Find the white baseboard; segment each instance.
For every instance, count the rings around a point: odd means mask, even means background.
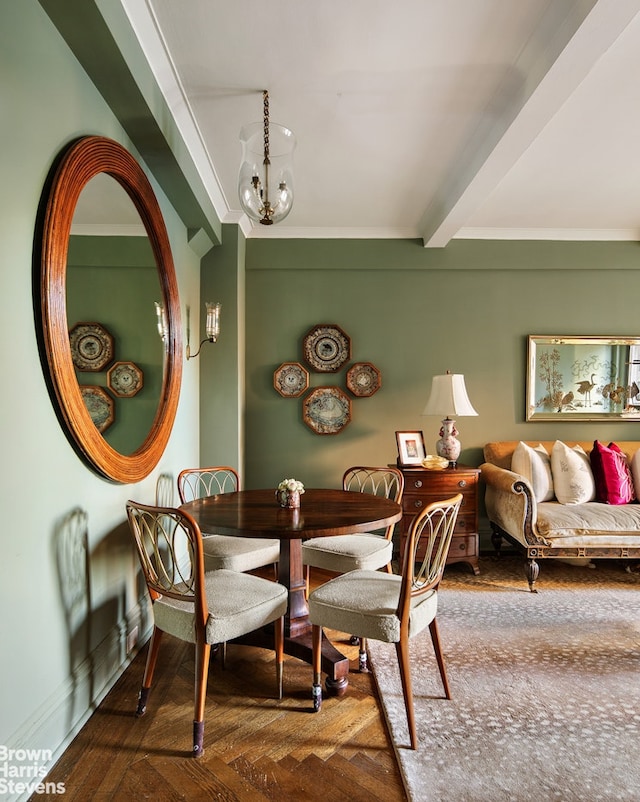
[[[44,779],[149,638],[151,633],[151,626],[141,632],[141,621],[146,627],[150,622],[145,608],[139,603],[126,617],[111,628],[107,635],[86,659],[73,668],[69,676],[32,714],[1,749],[14,750],[12,759],[7,760],[8,771],[4,769],[5,760],[0,760],[0,798],[9,802],[26,802],[34,792],[34,785]],[[140,633],[132,650],[127,655],[127,636],[137,625]],[[32,776],[10,777],[13,766],[30,772]],[[55,794],[63,794],[63,789],[48,789],[48,798]],[[142,599],[142,604],[146,605],[148,600]],[[29,785],[25,789],[19,785]]]

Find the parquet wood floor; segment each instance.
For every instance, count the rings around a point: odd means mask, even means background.
[[[143,648],[51,771],[45,781],[65,783],[65,802],[136,802],[147,798],[159,802],[213,800],[262,802],[293,799],[328,802],[341,800],[399,802],[407,798],[378,700],[373,676],[357,672],[357,647],[350,646],[344,634],[328,632],[340,650],[349,657],[351,666],[348,692],[340,698],[325,697],[321,712],[312,714],[310,665],[285,656],[284,697],[280,701],[274,698],[275,676],[272,653],[249,647],[228,646],[226,668],[221,667],[219,656],[211,660],[205,718],[205,755],[196,761],[191,755],[193,708],[193,647],[166,635],[161,650],[146,715],[138,720],[134,715],[147,650]]]

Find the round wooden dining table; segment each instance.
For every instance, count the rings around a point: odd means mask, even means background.
[[[279,506],[275,497],[275,491],[258,489],[225,493],[206,497],[183,504],[180,508],[189,513],[197,522],[203,535],[212,534],[280,539],[280,559],[278,565],[278,580],[289,590],[289,604],[285,619],[285,653],[311,663],[312,657],[311,633],[306,596],[306,583],[302,559],[302,541],[309,538],[366,532],[385,528],[401,519],[403,510],[400,505],[388,499],[370,494],[333,489],[307,489],[301,496],[301,506],[297,509],[286,509]],[[322,640],[322,669],[327,675],[327,688],[335,693],[343,693],[348,683],[349,660],[326,638]],[[252,635],[252,641],[258,645],[272,646],[272,627]]]

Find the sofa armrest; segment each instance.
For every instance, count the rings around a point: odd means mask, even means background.
[[[486,485],[485,503],[488,517],[491,523],[520,543],[524,546],[549,545],[547,541],[540,537],[537,532],[537,501],[530,484],[522,475],[490,463],[480,465],[482,477]]]

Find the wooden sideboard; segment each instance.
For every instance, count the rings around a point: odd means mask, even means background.
[[[417,466],[405,467],[397,466],[404,476],[405,486],[402,504],[403,508],[403,516],[399,525],[401,538],[400,547],[400,556],[402,561],[408,530],[415,516],[430,502],[447,498],[459,493],[464,495],[446,563],[463,562],[469,563],[475,575],[479,573],[478,559],[479,553],[478,514],[478,485],[480,469],[459,464],[455,467],[438,470],[430,470]]]

